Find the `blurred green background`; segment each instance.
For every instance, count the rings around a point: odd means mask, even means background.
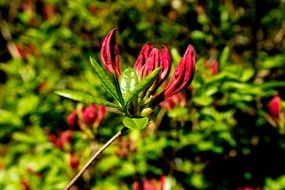
[[[173,65],[177,65],[189,42],[195,47],[197,60],[195,77],[189,89],[181,94],[182,98],[170,106],[163,105],[155,110],[149,127],[141,131],[132,131],[121,138],[105,151],[104,155],[86,172],[73,189],[111,190],[122,189],[140,189],[148,190],[159,189],[163,183],[163,190],[174,189],[199,189],[236,190],[263,189],[274,190],[285,189],[285,111],[285,0],[224,0],[220,1],[204,0],[131,0],[127,1],[55,0],[0,0],[0,7],[0,190],[51,190],[62,189],[97,149],[122,127],[121,117],[109,109],[99,127],[94,128],[82,123],[71,125],[67,120],[68,115],[75,110],[79,111],[88,106],[60,97],[52,92],[57,89],[66,88],[84,91],[97,96],[107,94],[92,71],[89,62],[89,55],[100,60],[100,48],[103,37],[113,28],[118,27],[117,40],[120,49],[121,67],[133,66],[141,47],[147,41],[152,43],[157,47],[164,45],[171,49]],[[281,102],[277,103],[279,115],[274,118],[268,106],[274,96],[281,97]],[[213,66],[216,59],[217,65]]]

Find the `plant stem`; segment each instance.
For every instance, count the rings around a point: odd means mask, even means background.
[[[22,58],[21,57],[21,55],[16,45],[13,41],[12,36],[9,30],[7,22],[0,17],[0,27],[1,33],[3,37],[7,42],[7,48],[10,53],[11,54],[13,58],[18,59]]]
[[[94,154],[84,166],[69,183],[64,189],[65,190],[69,190],[73,185],[81,176],[87,169],[95,160],[96,158],[102,154],[105,149],[109,146],[120,136],[125,133],[128,129],[125,127],[118,132],[108,141]]]

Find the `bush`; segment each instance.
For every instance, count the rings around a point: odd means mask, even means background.
[[[196,49],[196,71],[191,86],[179,94],[167,100],[153,110],[150,125],[142,130],[131,130],[108,148],[96,163],[89,168],[76,184],[79,189],[132,189],[158,187],[176,189],[285,189],[283,160],[285,156],[284,137],[285,128],[284,77],[285,56],[284,29],[285,5],[283,1],[222,1],[182,1],[178,0],[166,1],[94,1],[56,1],[1,1],[0,6],[1,35],[0,69],[0,189],[62,189],[88,160],[96,150],[123,127],[122,117],[108,107],[105,112],[102,107],[72,101],[59,96],[53,91],[65,88],[85,92],[93,96],[102,97],[112,102],[112,98],[101,85],[99,78],[93,71],[89,63],[89,55],[100,61],[101,43],[105,35],[113,28],[117,27],[119,31],[117,37],[121,57],[120,61],[122,69],[133,66],[144,43],[148,41],[158,47],[163,44],[170,48],[174,70],[189,43]]]

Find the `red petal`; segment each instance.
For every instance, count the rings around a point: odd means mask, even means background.
[[[279,95],[277,95],[273,97],[269,103],[268,108],[269,106],[269,112],[272,118],[274,119],[278,119],[279,117],[279,116],[281,109],[281,100]]]
[[[140,76],[141,76],[142,69],[145,64],[145,62],[150,53],[153,48],[153,46],[149,43],[147,42],[142,48],[139,55],[137,60],[134,66],[134,68],[136,71],[139,77]]]
[[[167,78],[169,74],[171,66],[171,58],[170,53],[167,47],[163,46],[161,47],[163,47],[161,51],[160,58],[160,65],[162,70],[161,71],[159,78],[160,78],[159,85],[163,83]]]
[[[119,76],[121,75],[119,60],[119,49],[117,44],[116,43],[116,38],[115,33],[117,29],[115,28],[107,34],[103,41],[102,47],[101,50],[101,57],[104,67],[111,73],[116,73],[118,77]]]
[[[176,94],[181,91],[188,86],[191,82],[194,76],[195,68],[195,52],[194,48],[190,45],[189,45],[185,53],[175,70],[174,75],[171,79],[168,86],[165,89],[164,95],[165,97],[169,97]]]
[[[153,48],[146,60],[145,63],[145,65],[143,65],[141,75],[142,73],[142,78],[146,77],[149,74],[156,68],[159,67],[159,60],[160,62],[159,54],[159,50],[157,48]]]

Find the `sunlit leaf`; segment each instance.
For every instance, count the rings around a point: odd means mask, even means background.
[[[92,96],[83,92],[73,91],[74,90],[60,89],[62,90],[58,90],[54,92],[59,95],[73,100],[78,101],[89,104],[93,103],[101,105],[109,106],[110,107],[114,107],[118,108],[119,106],[115,104],[104,99],[99,98],[95,97]]]
[[[122,99],[120,97],[118,90],[116,89],[115,82],[107,72],[94,58],[90,57],[90,61],[93,68],[95,72],[101,81],[102,86],[119,102],[123,105]]]
[[[283,81],[268,81],[268,82],[260,84],[259,83],[259,88],[260,86],[263,90],[267,90],[271,88],[273,88],[271,89],[276,88],[285,87],[285,82]]]
[[[122,121],[125,126],[126,127],[130,129],[143,129],[148,125],[149,121],[148,117],[131,117],[133,118],[128,117],[124,117],[123,121]]]
[[[38,108],[39,102],[39,97],[38,97],[34,95],[28,95],[30,96],[26,96],[20,99],[18,103],[17,110],[19,115],[22,116],[26,115],[27,114],[32,113]]]
[[[0,109],[0,132],[2,132],[2,130],[8,129],[4,127],[1,127],[1,125],[7,125],[5,126],[9,125],[16,126],[18,127],[22,125],[22,122],[20,117],[16,114],[12,112],[5,110]],[[2,135],[1,133],[0,137]]]
[[[203,31],[198,30],[194,30],[191,34],[191,38],[194,40],[205,40],[207,36],[206,35]]]
[[[138,82],[138,78],[134,70],[134,69],[129,67],[122,73],[122,77],[120,82],[120,86],[122,94],[124,99],[134,90]]]
[[[178,120],[187,120],[189,119],[188,110],[186,107],[177,107],[179,108],[175,108],[168,111],[168,116],[171,118]]]
[[[158,75],[160,71],[160,68],[155,69],[151,74],[150,74],[139,83],[136,86],[128,96],[126,97],[125,104],[126,105],[136,96],[140,93],[144,91],[146,89],[154,82]]]
[[[280,68],[284,68],[285,64],[285,57],[283,53],[282,55],[278,55],[272,56],[267,57],[264,61],[260,61],[262,62],[258,65],[260,68],[261,69],[265,69]]]
[[[199,97],[194,97],[193,99],[193,103],[194,101],[197,105],[206,106],[210,105],[213,101],[213,98],[209,96],[201,96]]]
[[[222,52],[219,59],[219,63],[222,69],[225,65],[226,63],[226,62],[228,59],[230,52],[230,48],[229,47],[225,47]]]
[[[240,81],[244,81],[244,82],[249,80],[250,78],[254,76],[255,72],[254,69],[251,69],[249,68],[244,70],[240,79],[242,80]]]

